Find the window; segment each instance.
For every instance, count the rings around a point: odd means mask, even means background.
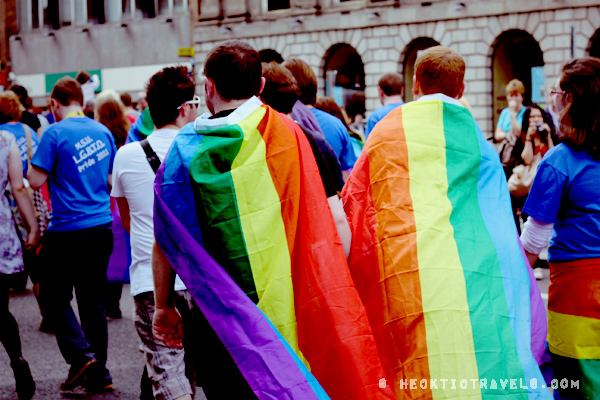
[[[271,11],[285,9],[289,9],[290,7],[290,0],[268,0],[268,10]]]

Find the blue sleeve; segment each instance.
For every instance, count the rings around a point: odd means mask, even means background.
[[[341,163],[341,170],[348,170],[352,168],[357,160],[351,140],[349,134],[342,124],[343,131],[339,131],[342,136],[342,151],[340,155]]]
[[[49,174],[51,173],[56,160],[57,146],[56,134],[54,130],[46,130],[42,137],[35,153],[31,160],[31,164],[43,170]]]
[[[508,132],[510,129],[510,112],[508,108],[505,108],[501,113],[498,120],[497,127],[500,127],[504,132]]]
[[[374,127],[378,121],[376,114],[376,111],[374,111],[370,116],[367,122],[367,124],[365,134],[365,142]]]
[[[538,169],[523,210],[524,213],[546,223],[555,223],[558,216],[563,195],[566,188],[567,176],[556,169],[545,160],[543,160]]]
[[[109,138],[111,145],[111,152],[109,164],[109,174],[112,174],[113,170],[114,161],[116,154],[117,150],[113,136],[110,133]]]

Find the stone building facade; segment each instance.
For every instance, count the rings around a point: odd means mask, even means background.
[[[544,88],[554,83],[564,62],[570,58],[592,54],[598,56],[600,19],[600,5],[594,0],[478,0],[417,2],[400,0],[377,2],[361,0],[349,1],[334,0],[310,2],[299,0],[291,3],[289,8],[270,11],[264,7],[271,3],[254,0],[219,0],[219,6],[207,11],[193,4],[192,42],[195,47],[197,65],[202,66],[207,53],[215,45],[225,40],[235,38],[247,41],[257,49],[273,49],[284,57],[300,57],[312,66],[319,78],[319,95],[326,94],[327,65],[338,48],[350,46],[359,55],[364,67],[364,92],[366,99],[367,114],[380,106],[377,89],[377,81],[385,72],[399,72],[405,76],[405,88],[408,94],[412,84],[412,64],[418,51],[436,43],[453,48],[462,54],[466,61],[466,97],[472,107],[474,116],[485,133],[491,133],[501,109],[505,107],[504,86],[512,78],[522,79],[528,88],[528,99],[538,90],[537,97],[543,96]],[[531,67],[542,67],[541,88],[532,88]],[[226,11],[236,4],[238,13],[232,16]]]

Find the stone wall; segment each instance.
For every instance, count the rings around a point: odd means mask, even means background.
[[[504,3],[480,1],[489,5],[489,16],[482,11],[461,18],[415,23],[385,24],[378,26],[365,26],[365,15],[349,15],[321,16],[319,25],[308,19],[296,25],[301,25],[299,31],[283,34],[268,34],[283,31],[277,24],[290,24],[289,20],[283,19],[264,26],[248,24],[232,28],[196,26],[193,39],[196,49],[197,64],[201,67],[208,51],[217,44],[229,38],[239,38],[247,41],[258,50],[268,48],[278,51],[284,58],[300,57],[311,65],[319,77],[319,93],[323,95],[325,54],[334,44],[345,43],[353,46],[362,58],[365,70],[366,91],[366,106],[369,113],[380,106],[377,93],[377,81],[382,74],[388,72],[401,72],[407,46],[416,38],[429,37],[460,52],[465,58],[467,68],[465,77],[466,85],[465,95],[473,109],[473,114],[484,132],[493,132],[492,56],[499,37],[503,32],[514,29],[526,31],[534,37],[543,52],[547,85],[555,81],[563,63],[571,57],[571,32],[574,28],[574,53],[576,57],[584,56],[595,31],[600,28],[600,6],[583,1],[571,1],[581,5],[547,10],[552,4],[546,1],[521,2],[515,13],[505,12],[510,9]],[[533,10],[523,10],[526,2]],[[343,18],[356,20],[355,24]],[[357,28],[346,27],[353,25],[361,26]],[[390,8],[387,12],[396,12]]]

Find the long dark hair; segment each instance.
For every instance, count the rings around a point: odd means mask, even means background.
[[[560,113],[559,119],[564,142],[577,151],[587,150],[588,154],[595,159],[600,159],[600,59],[593,57],[585,57],[571,60],[563,67],[560,80],[560,87],[567,105]]]
[[[551,118],[537,103],[533,103],[526,108],[523,115],[522,126],[522,138],[524,138],[529,128],[529,120],[531,113],[532,109],[536,109],[540,110],[544,123],[548,124],[551,130],[548,134],[553,136],[555,129]],[[542,141],[548,148],[548,135],[540,135]]]

